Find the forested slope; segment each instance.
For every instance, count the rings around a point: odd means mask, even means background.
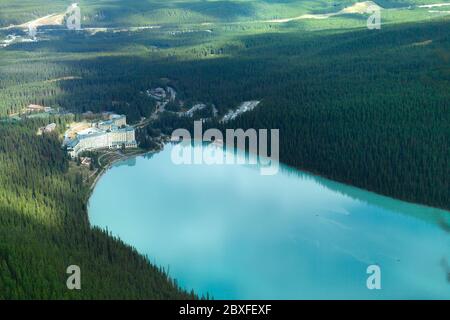
[[[233,125],[239,127],[280,128],[281,159],[288,164],[343,182],[408,201],[417,202],[450,209],[450,23],[440,24],[420,24],[385,30],[377,35],[366,32],[344,36],[333,45],[314,52],[316,57],[302,56],[303,47],[297,46],[299,54],[283,52],[290,72],[283,72],[280,64],[274,78],[259,87],[265,91],[263,106],[255,112],[246,114]]]
[[[234,1],[215,8],[208,8],[209,1],[178,1],[175,8],[167,8],[169,1],[151,1],[152,7],[135,3],[120,15],[124,1],[90,1],[86,21],[95,25],[127,25],[131,21],[138,25],[160,21],[202,22],[211,19],[217,22],[240,21],[223,25],[171,26],[155,30],[89,33],[61,31],[47,34],[39,42],[19,43],[0,49],[0,119],[15,114],[31,103],[63,109],[76,113],[110,110],[127,114],[129,121],[138,121],[141,116],[149,117],[154,109],[154,101],[144,94],[147,89],[165,85],[172,86],[186,105],[198,102],[214,104],[222,115],[243,101],[262,100],[259,107],[228,125],[232,127],[280,129],[281,159],[288,164],[332,179],[405,200],[450,209],[450,31],[449,17],[428,19],[428,11],[412,12],[406,21],[411,21],[419,14],[424,22],[388,25],[379,30],[366,30],[366,16],[349,16],[317,21],[300,21],[279,25],[267,23],[239,23],[244,20],[272,18],[309,12],[323,12],[311,1],[304,1],[293,10],[294,1],[260,1],[255,11],[255,1]],[[87,221],[86,204],[87,191],[79,176],[70,169],[56,136],[36,136],[36,129],[49,121],[30,120],[14,123],[1,120],[0,129],[0,298],[190,298],[174,286],[166,275],[125,245],[99,230],[91,230]],[[11,1],[0,0],[1,24],[20,23],[63,8],[71,1],[23,1],[11,7]],[[192,120],[167,114],[148,131],[160,129],[169,134],[176,128],[191,125]],[[79,292],[68,291],[65,285],[67,265],[81,265],[83,289]],[[435,1],[379,1],[382,6],[400,6]],[[389,13],[392,21],[410,14],[406,9]],[[98,13],[104,13],[105,20],[92,19]],[[331,0],[322,10],[332,10]],[[353,1],[341,1],[337,9]],[[3,38],[11,31],[0,31]],[[210,126],[224,126],[213,121]],[[27,5],[34,10],[24,12]]]
[[[203,34],[168,36],[162,31],[147,33],[103,34],[90,37],[83,35],[67,35],[53,41],[17,45],[1,52],[0,75],[0,111],[4,114],[16,112],[30,103],[63,108],[76,112],[111,110],[127,114],[131,121],[138,121],[142,115],[148,117],[154,108],[154,102],[143,93],[146,89],[170,83],[186,103],[198,101],[215,104],[221,115],[245,100],[262,100],[261,106],[252,113],[245,115],[233,126],[279,128],[281,140],[281,159],[288,164],[337,180],[401,199],[450,209],[449,189],[450,81],[450,23],[448,17],[435,21],[389,26],[376,31],[363,29],[347,30],[300,31],[297,25],[260,33],[219,29],[212,36]],[[178,121],[166,122],[168,132],[177,126]],[[50,81],[72,75],[72,80]],[[154,44],[158,45],[157,49],[148,50]]]
[[[56,135],[36,136],[36,130],[39,123],[34,121],[18,124],[0,123],[0,299],[167,299],[194,298],[178,289],[163,271],[153,266],[135,251],[102,231],[90,228],[87,217],[86,206],[87,187],[83,185],[80,176],[70,171],[68,161],[60,147],[60,143]],[[69,265],[78,265],[81,269],[81,290],[69,291],[66,286],[67,277],[66,270]]]
[[[221,107],[235,105],[239,101],[262,99],[260,107],[238,119],[228,126],[246,128],[280,128],[280,156],[282,161],[291,165],[329,178],[400,199],[450,209],[450,169],[450,39],[450,23],[446,22],[410,24],[388,28],[376,33],[362,30],[340,34],[323,34],[310,37],[299,34],[268,34],[242,38],[244,49],[234,57],[214,60],[175,64],[165,72],[183,83],[195,99],[213,102]],[[167,134],[183,122],[173,120],[175,125],[163,121]],[[189,77],[200,79],[192,83],[187,82]],[[216,122],[210,126],[222,126]]]
[[[329,13],[336,12],[363,0],[327,0],[323,1],[311,0],[224,0],[220,1],[214,0],[147,0],[143,1],[121,0],[76,0],[81,9],[84,25],[92,27],[117,26],[136,26],[152,24],[187,24],[209,22],[218,23],[254,21],[264,19],[273,19],[294,17],[308,13]],[[20,1],[8,0],[0,0],[0,27],[24,23],[51,14],[65,12],[66,8],[76,1],[70,0],[24,0]],[[434,0],[375,0],[375,2],[384,8],[406,8],[410,6],[446,2]]]

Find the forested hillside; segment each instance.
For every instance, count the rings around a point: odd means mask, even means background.
[[[280,129],[281,160],[294,167],[379,193],[409,201],[450,209],[450,19],[445,9],[403,8],[436,1],[376,1],[385,8],[394,8],[383,12],[383,28],[369,31],[366,26],[367,14],[344,15],[327,19],[290,21],[286,23],[269,22],[260,20],[337,11],[356,1],[305,1],[115,1],[80,1],[85,25],[118,27],[164,24],[153,29],[100,29],[77,31],[40,29],[36,41],[31,42],[23,28],[0,29],[0,42],[12,35],[27,40],[8,43],[0,51],[0,298],[189,298],[161,271],[133,250],[103,231],[90,229],[86,213],[87,189],[64,155],[58,135],[36,136],[37,127],[47,124],[48,120],[11,120],[31,103],[62,110],[60,115],[49,120],[57,122],[59,130],[65,127],[65,113],[113,111],[126,114],[131,123],[150,117],[155,109],[155,101],[146,94],[147,89],[169,85],[177,91],[177,99],[187,105],[199,102],[214,104],[220,117],[243,101],[261,100],[259,107],[226,125],[230,127]],[[63,12],[71,1],[28,0],[20,1],[0,0],[0,27],[21,23],[55,12]],[[138,138],[161,131],[170,134],[173,129],[190,126],[193,120],[165,112],[159,120],[139,133]],[[65,285],[67,265],[80,264],[83,275],[83,289],[79,292],[68,291]],[[206,125],[225,128],[216,118]]]
[[[70,4],[77,2],[82,10],[83,24],[91,27],[120,26],[136,26],[152,24],[187,24],[208,22],[213,23],[246,22],[258,20],[295,17],[307,13],[328,13],[338,11],[357,2],[353,0],[325,0],[319,2],[315,0],[285,0],[281,1],[271,0],[180,0],[176,1],[158,0],[133,1],[129,0],[24,0],[20,1],[0,0],[0,27],[5,27],[14,24],[21,24],[50,14],[63,13]],[[416,5],[439,3],[435,0],[378,0],[377,3],[384,8],[405,8]]]
[[[60,147],[60,142],[56,135],[37,136],[36,131],[40,121],[29,121],[21,124],[0,123],[0,299],[172,299],[193,298],[194,296],[183,293],[168,277],[164,272],[151,264],[134,250],[102,231],[90,228],[86,210],[86,199],[88,188],[83,184],[79,175],[69,169],[69,163]],[[81,267],[82,290],[69,291],[66,286],[67,277],[66,270],[69,265],[77,265]],[[64,122],[59,121],[59,125],[63,126]]]
[[[282,72],[284,66],[278,65],[278,71],[268,83],[261,83],[259,89],[274,93],[264,95],[263,106],[255,112],[243,115],[233,126],[239,127],[280,128],[281,159],[288,164],[343,182],[412,202],[418,202],[449,209],[450,203],[450,96],[450,23],[408,26],[373,34],[367,32],[322,40],[327,42],[342,41],[342,43],[315,51],[315,57],[300,55],[292,57],[293,51],[285,51],[285,59],[289,64],[290,72]],[[270,42],[270,37],[261,37],[261,42]],[[433,43],[428,47],[422,44],[427,40]],[[306,53],[299,45],[298,52]],[[305,60],[313,60],[305,65]]]
[[[272,128],[281,129],[281,159],[290,165],[367,189],[406,200],[450,209],[448,193],[449,187],[450,82],[449,37],[450,24],[448,18],[438,21],[388,27],[376,32],[370,30],[303,32],[267,32],[260,34],[237,32],[215,38],[203,35],[166,38],[163,32],[152,33],[106,34],[93,37],[77,36],[50,42],[18,45],[2,53],[0,82],[3,87],[1,105],[4,114],[16,112],[29,103],[65,108],[77,112],[111,110],[126,113],[132,122],[147,116],[154,110],[154,102],[143,93],[146,89],[168,83],[177,89],[182,100],[214,103],[221,114],[245,100],[263,100],[260,107],[236,121],[235,126]],[[28,50],[37,50],[33,60],[26,60]],[[168,134],[179,122],[173,122],[165,129]],[[162,47],[153,51],[145,49],[156,43]],[[73,80],[48,81],[71,75]],[[133,52],[128,51],[130,45],[136,46]],[[100,53],[107,49],[109,54]]]

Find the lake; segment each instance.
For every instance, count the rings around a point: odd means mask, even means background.
[[[217,299],[450,299],[450,287],[447,274],[450,265],[450,235],[439,225],[443,218],[449,220],[450,212],[403,202],[308,174],[282,165],[277,175],[263,176],[255,165],[175,165],[171,157],[172,145],[166,145],[164,151],[118,162],[101,177],[89,201],[89,215],[91,224],[108,230],[149,258],[152,263],[165,268],[181,287],[203,295],[207,293]],[[379,265],[381,289],[369,290],[366,284],[368,277],[367,268],[372,265]]]

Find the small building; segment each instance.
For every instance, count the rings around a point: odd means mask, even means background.
[[[92,162],[92,158],[88,157],[81,157],[80,160],[81,165],[85,166],[90,167]]]
[[[147,95],[157,100],[162,100],[166,98],[166,92],[163,88],[159,87],[158,88],[149,90],[146,91]]]
[[[44,127],[39,128],[39,132],[38,133],[40,134],[49,133],[53,132],[56,128],[57,127],[56,123],[51,123]]]
[[[42,105],[30,104],[26,109],[27,112],[40,112],[46,109],[44,108],[46,107],[40,106]]]
[[[50,123],[52,124],[48,124],[44,129],[45,132],[53,132],[56,128],[57,124],[56,126],[56,123]]]

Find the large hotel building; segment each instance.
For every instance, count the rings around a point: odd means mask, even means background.
[[[118,149],[123,147],[128,148],[137,148],[137,143],[135,139],[135,129],[126,125],[126,116],[122,115],[111,115],[109,120],[93,124],[92,127],[82,131],[77,134],[76,138],[67,143],[67,151],[72,158],[76,158],[81,152],[107,148],[112,149]]]

